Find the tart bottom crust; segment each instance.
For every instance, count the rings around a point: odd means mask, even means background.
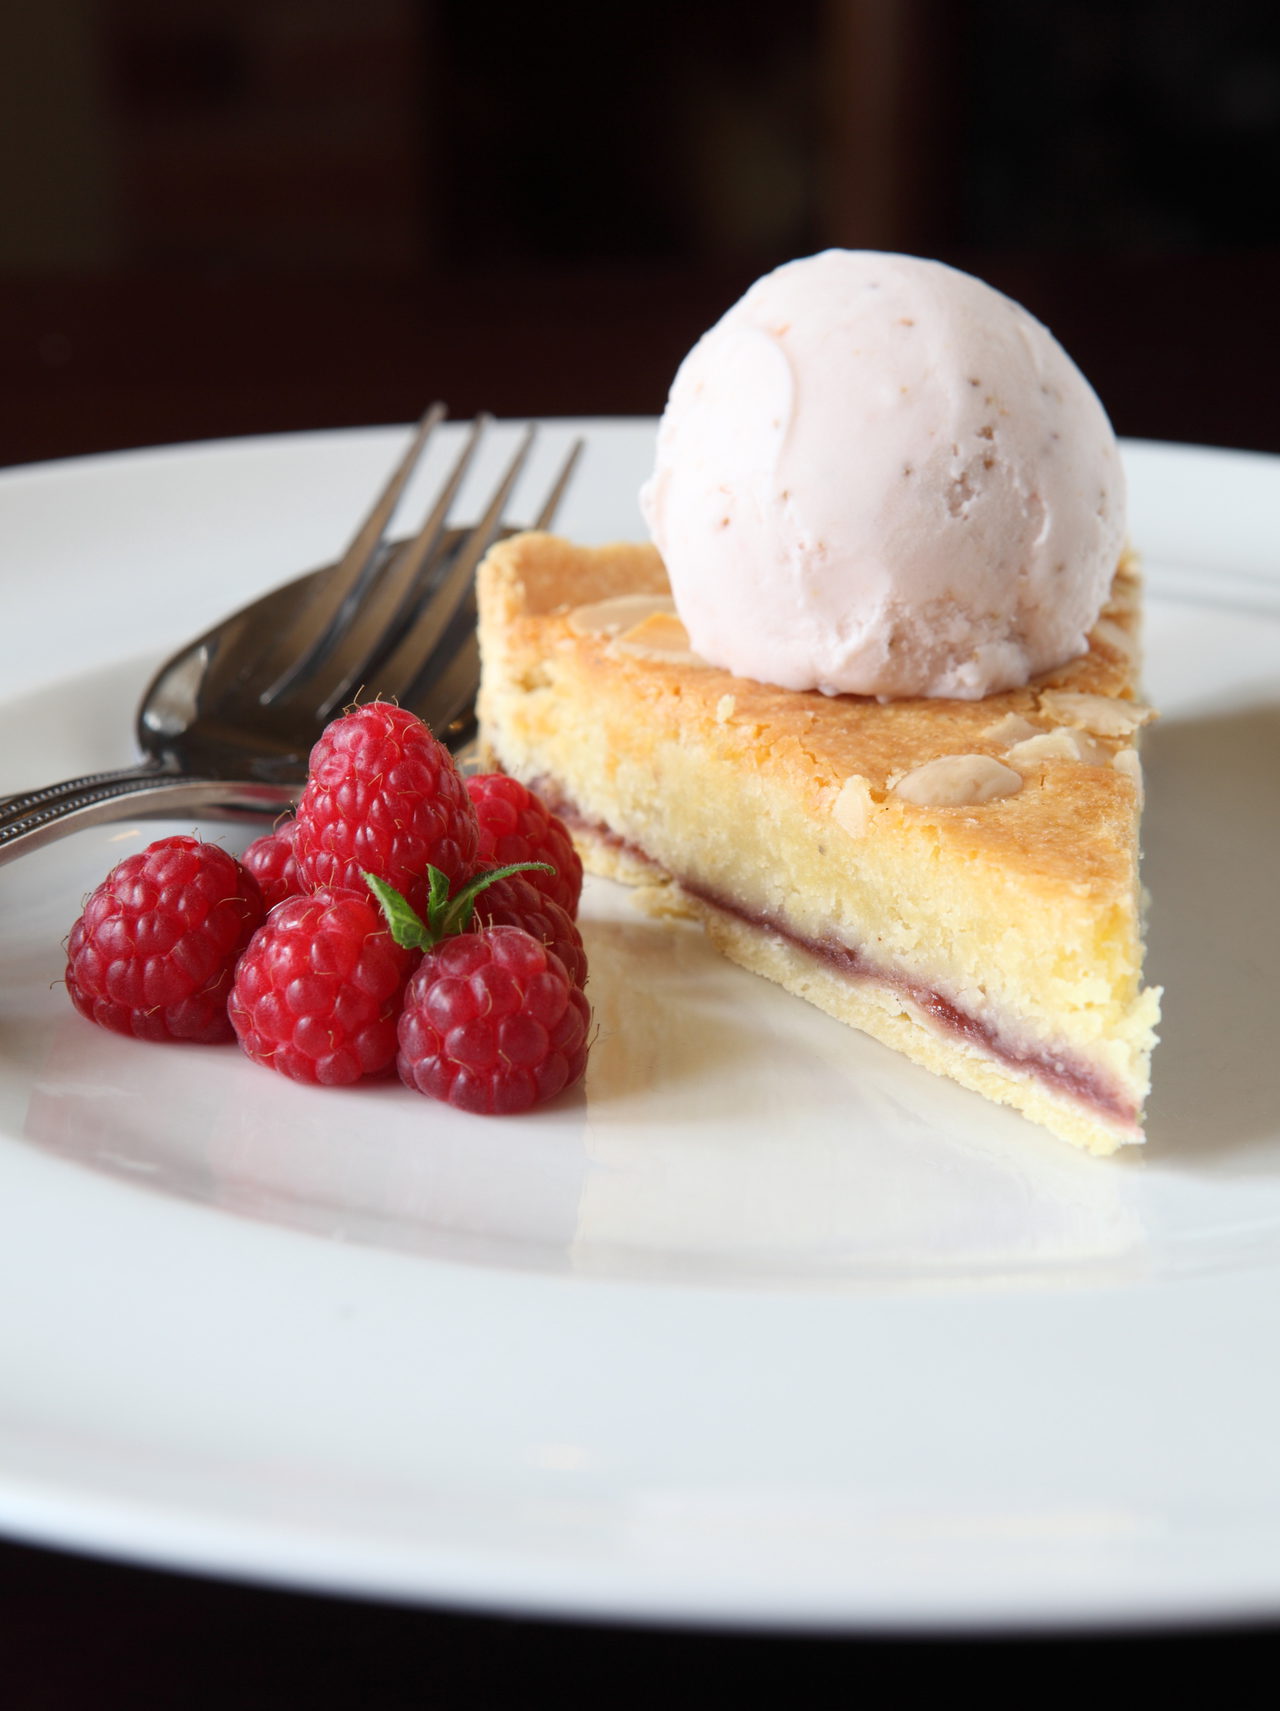
[[[1112,1116],[1080,1098],[1055,1090],[1031,1069],[1016,1069],[970,1041],[943,1030],[915,1007],[896,982],[877,979],[873,973],[845,974],[789,937],[749,921],[687,890],[658,866],[590,827],[573,825],[574,840],[589,872],[631,886],[636,904],[649,914],[698,919],[718,952],[746,970],[762,976],[935,1074],[946,1077],[998,1104],[1009,1106],[1069,1143],[1100,1157],[1145,1140],[1137,1117]]]

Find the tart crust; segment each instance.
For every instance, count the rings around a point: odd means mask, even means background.
[[[1075,1144],[1100,1154],[1139,1140],[1160,996],[1143,986],[1138,845],[1142,779],[1135,746],[1149,711],[1136,699],[1140,586],[1132,559],[1122,560],[1087,654],[1026,687],[976,701],[875,699],[789,691],[731,676],[689,654],[656,550],[629,542],[595,549],[531,532],[496,546],[480,569],[481,736],[490,761],[524,780],[567,817],[589,869],[634,885],[645,907],[699,916],[724,954],[933,1070],[1020,1111]]]

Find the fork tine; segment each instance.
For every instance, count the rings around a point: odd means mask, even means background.
[[[419,463],[433,430],[447,414],[447,407],[437,401],[424,414],[403,457],[331,573],[318,581],[314,592],[287,630],[273,638],[263,657],[256,664],[253,677],[266,685],[257,699],[264,704],[273,701],[310,668],[331,637],[344,611],[364,593],[392,516],[407,483]]]
[[[404,687],[415,684],[455,618],[472,585],[475,568],[500,528],[503,511],[528,457],[537,431],[536,424],[528,425],[479,522],[466,532],[451,559],[445,559],[439,579],[426,597],[420,616],[403,635],[389,635],[363,659],[353,663],[335,688],[331,689],[319,711],[327,718],[352,688],[363,682],[377,695],[396,698]]]
[[[458,602],[452,619],[437,628],[435,644],[421,654],[418,668],[403,690],[402,700],[422,717],[435,732],[454,749],[474,731],[474,707],[479,678],[479,662],[474,583],[472,578]],[[580,438],[573,442],[533,526],[536,530],[550,527],[586,443]],[[414,638],[421,649],[421,634]]]
[[[585,442],[580,436],[572,444],[555,482],[531,528],[537,531],[543,531],[549,528],[554,519],[584,449]]]
[[[418,687],[410,690],[402,703],[420,716],[437,737],[455,752],[474,736],[476,695],[480,670],[478,641],[472,612],[471,621],[456,651],[445,658],[441,669],[420,674]]]
[[[321,715],[343,702],[364,679],[369,663],[387,650],[406,628],[441,557],[440,543],[448,513],[481,439],[494,420],[484,412],[477,417],[450,474],[418,534],[398,548],[377,583],[348,614],[349,622],[335,629],[327,647],[262,698],[273,702],[290,689],[300,688],[318,705]]]

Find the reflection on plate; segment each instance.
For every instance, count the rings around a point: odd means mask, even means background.
[[[1149,560],[1148,686],[1165,715],[1148,738],[1147,879],[1154,895],[1150,974],[1168,990],[1145,1153],[1092,1161],[715,958],[693,927],[647,920],[607,882],[589,881],[583,912],[599,1033],[585,1090],[516,1123],[467,1118],[387,1084],[337,1092],[293,1087],[226,1050],[147,1047],[93,1031],[64,1002],[58,946],[82,896],[120,854],[168,828],[125,824],[86,832],[0,873],[0,1470],[0,1521],[33,1537],[310,1584],[528,1609],[848,1625],[1088,1623],[1280,1608],[1280,1485],[1260,1447],[1280,1420],[1280,1387],[1251,1352],[1280,1313],[1280,1068],[1268,995],[1280,948],[1273,880],[1280,816],[1280,587],[1276,464],[1178,448],[1129,447],[1134,532]],[[246,443],[15,472],[0,483],[8,562],[27,567],[0,660],[16,692],[0,703],[0,790],[127,758],[131,705],[151,657],[266,582],[324,558],[389,459],[398,436],[385,431]],[[598,423],[565,529],[587,540],[632,532],[652,425]],[[180,506],[199,545],[174,588],[165,525]],[[105,573],[119,595],[102,625],[82,617],[80,594]],[[128,595],[165,569],[164,596],[130,624]],[[91,551],[76,520],[91,502],[111,521]],[[1231,1421],[1235,1453],[1209,1463],[1200,1450]],[[1219,527],[1216,497],[1234,503],[1231,537]]]

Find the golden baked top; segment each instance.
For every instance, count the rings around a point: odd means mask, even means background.
[[[869,698],[786,690],[734,676],[694,658],[670,607],[667,577],[655,548],[630,542],[589,549],[543,534],[523,534],[494,548],[481,570],[481,638],[503,631],[510,645],[527,646],[549,662],[570,650],[580,670],[625,685],[627,693],[656,714],[675,697],[682,730],[705,733],[720,748],[810,794],[814,813],[833,814],[855,835],[878,818],[884,829],[938,836],[960,851],[1058,887],[1129,900],[1136,882],[1136,832],[1141,785],[1135,750],[1138,729],[1152,714],[1136,698],[1141,589],[1134,561],[1125,556],[1085,655],[1023,687],[975,701],[918,699],[881,703]]]

